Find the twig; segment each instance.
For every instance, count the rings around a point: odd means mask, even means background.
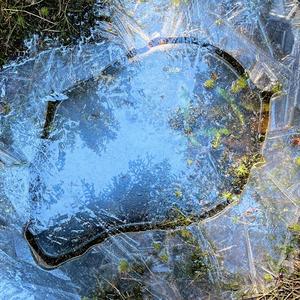
[[[40,19],[53,25],[55,25],[57,24],[53,22],[40,16],[30,12],[26,10],[22,10],[9,8],[5,8],[2,10],[6,11],[17,12],[22,12],[32,16]]]

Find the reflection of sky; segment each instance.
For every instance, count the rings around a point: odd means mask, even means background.
[[[144,159],[150,155],[154,161],[162,161],[166,159],[171,163],[175,172],[183,168],[183,162],[178,159],[185,147],[185,139],[175,132],[171,132],[162,127],[160,132],[156,132],[156,130],[146,122],[133,121],[129,119],[130,111],[126,110],[121,110],[114,115],[118,119],[120,128],[118,132],[118,137],[107,144],[105,149],[100,155],[87,146],[80,136],[76,136],[75,144],[76,146],[73,150],[67,153],[63,168],[58,173],[60,178],[63,178],[66,187],[71,186],[71,183],[78,183],[84,178],[95,184],[95,191],[98,193],[105,186],[111,183],[111,178],[128,170],[128,162],[139,158]],[[57,181],[56,174],[52,173],[51,179]]]
[[[83,180],[93,186],[96,195],[111,186],[113,178],[128,173],[129,163],[138,159],[146,161],[150,158],[151,162],[155,164],[166,161],[172,166],[171,170],[172,174],[181,175],[186,168],[185,152],[187,147],[187,138],[170,128],[168,122],[169,116],[176,108],[186,104],[190,99],[188,93],[192,94],[194,83],[193,70],[187,67],[190,63],[188,58],[174,60],[173,57],[156,52],[150,57],[144,58],[143,63],[138,62],[134,63],[132,71],[126,72],[116,79],[117,83],[112,84],[112,91],[106,86],[103,94],[100,86],[98,94],[112,111],[114,120],[118,122],[117,137],[108,141],[102,151],[97,151],[86,144],[86,137],[81,134],[93,136],[93,130],[76,135],[71,147],[68,150],[68,140],[65,144],[67,148],[63,150],[64,154],[60,159],[58,153],[61,146],[61,141],[57,141],[51,146],[53,158],[57,157],[60,161],[55,165],[60,168],[50,168],[49,176],[44,173],[44,179],[47,183],[46,202],[52,203],[50,210],[47,204],[44,208],[43,216],[59,214],[62,207],[69,213],[75,212],[78,207],[91,200],[83,192]],[[124,96],[131,105],[123,105],[119,103],[121,96],[126,103]],[[80,122],[75,125],[80,126]]]

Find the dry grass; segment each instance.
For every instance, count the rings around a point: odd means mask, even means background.
[[[71,43],[84,33],[88,31],[90,27],[94,24],[94,19],[93,8],[94,0],[5,0],[0,0],[0,66],[4,64],[9,58],[13,58],[24,53],[24,39],[30,37],[33,33],[38,33],[41,38],[41,44],[44,36],[51,37],[57,37],[63,44],[67,44]]]
[[[272,289],[267,292],[263,293],[257,295],[246,299],[259,300],[283,300],[287,299],[292,300],[300,299],[300,262],[298,259],[297,265],[298,263],[298,268],[290,277],[286,278],[280,279]]]
[[[246,298],[248,300],[293,300],[300,299],[300,256],[299,251],[295,256],[293,264],[294,265],[293,272],[289,275],[284,276],[284,275],[280,276],[275,282],[271,288],[266,291],[254,296]],[[296,238],[299,245],[300,239],[300,234]]]

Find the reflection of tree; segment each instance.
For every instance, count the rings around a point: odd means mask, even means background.
[[[79,135],[82,141],[91,149],[97,153],[99,153],[105,149],[105,145],[111,140],[116,138],[117,134],[118,124],[114,117],[112,109],[107,102],[101,100],[97,94],[96,84],[87,84],[83,88],[79,88],[69,93],[69,99],[61,103],[58,107],[53,126],[55,129],[52,133],[49,140],[41,140],[40,148],[35,157],[34,162],[31,166],[31,177],[30,190],[31,198],[37,203],[41,205],[47,205],[44,193],[46,189],[47,182],[43,178],[46,172],[46,177],[55,169],[61,170],[65,163],[66,155],[76,147],[76,137]],[[55,186],[55,190],[65,190],[59,183]],[[50,192],[55,195],[55,191]],[[54,199],[50,200],[53,204]]]
[[[170,206],[175,200],[172,186],[176,180],[175,176],[171,174],[171,166],[167,161],[159,162],[155,162],[148,156],[145,160],[139,159],[129,162],[129,168],[126,173],[115,176],[111,179],[112,184],[107,187],[100,187],[102,191],[99,195],[95,195],[95,189],[94,184],[82,180],[81,185],[82,195],[85,199],[85,203],[77,204],[79,212],[70,216],[66,210],[54,218],[51,223],[55,224],[39,234],[40,242],[52,253],[68,252],[77,247],[88,240],[92,240],[103,231],[110,227],[118,225],[130,224],[138,222],[160,221],[167,218],[167,213],[170,209]],[[48,243],[49,239],[54,243]],[[58,187],[62,188],[61,183]]]
[[[117,135],[118,123],[113,114],[113,109],[108,102],[98,96],[96,86],[90,86],[90,84],[81,89],[79,88],[69,93],[69,100],[62,103],[58,110],[55,124],[58,132],[63,128],[64,130],[65,138],[63,138],[63,142],[73,148],[75,143],[76,136],[79,135],[89,148],[98,153],[104,150],[107,143],[111,140],[115,139]]]
[[[161,218],[167,209],[168,203],[174,196],[172,185],[175,181],[175,176],[171,172],[171,167],[168,161],[158,162],[154,162],[149,156],[146,160],[138,159],[129,162],[129,170],[124,174],[120,174],[112,178],[112,184],[103,190],[98,197],[99,201],[92,205],[96,214],[98,209],[104,209],[118,218],[127,223],[151,221],[154,217]]]

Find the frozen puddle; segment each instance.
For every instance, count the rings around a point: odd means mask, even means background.
[[[110,23],[100,21],[88,41],[69,48],[58,47],[41,52],[21,62],[13,62],[0,71],[0,294],[4,297],[79,300],[83,295],[91,298],[166,299],[232,299],[246,291],[252,295],[272,275],[276,281],[291,245],[288,227],[298,221],[300,197],[299,147],[291,141],[299,137],[300,120],[299,81],[299,28],[300,12],[298,1],[203,0],[199,1],[155,0],[151,1],[118,1],[97,11]],[[268,106],[268,97],[275,92]]]
[[[99,79],[80,84],[67,93],[68,100],[48,105],[48,113],[38,153],[31,168],[30,196],[35,208],[25,234],[37,258],[45,266],[52,267],[83,253],[92,246],[110,236],[123,232],[173,228],[180,225],[186,225],[217,213],[240,194],[247,179],[252,165],[260,160],[260,143],[263,117],[262,113],[263,101],[258,92],[248,79],[243,67],[231,56],[219,49],[192,38],[169,38],[153,40],[144,48],[129,56],[128,60],[120,60],[105,68]]]

